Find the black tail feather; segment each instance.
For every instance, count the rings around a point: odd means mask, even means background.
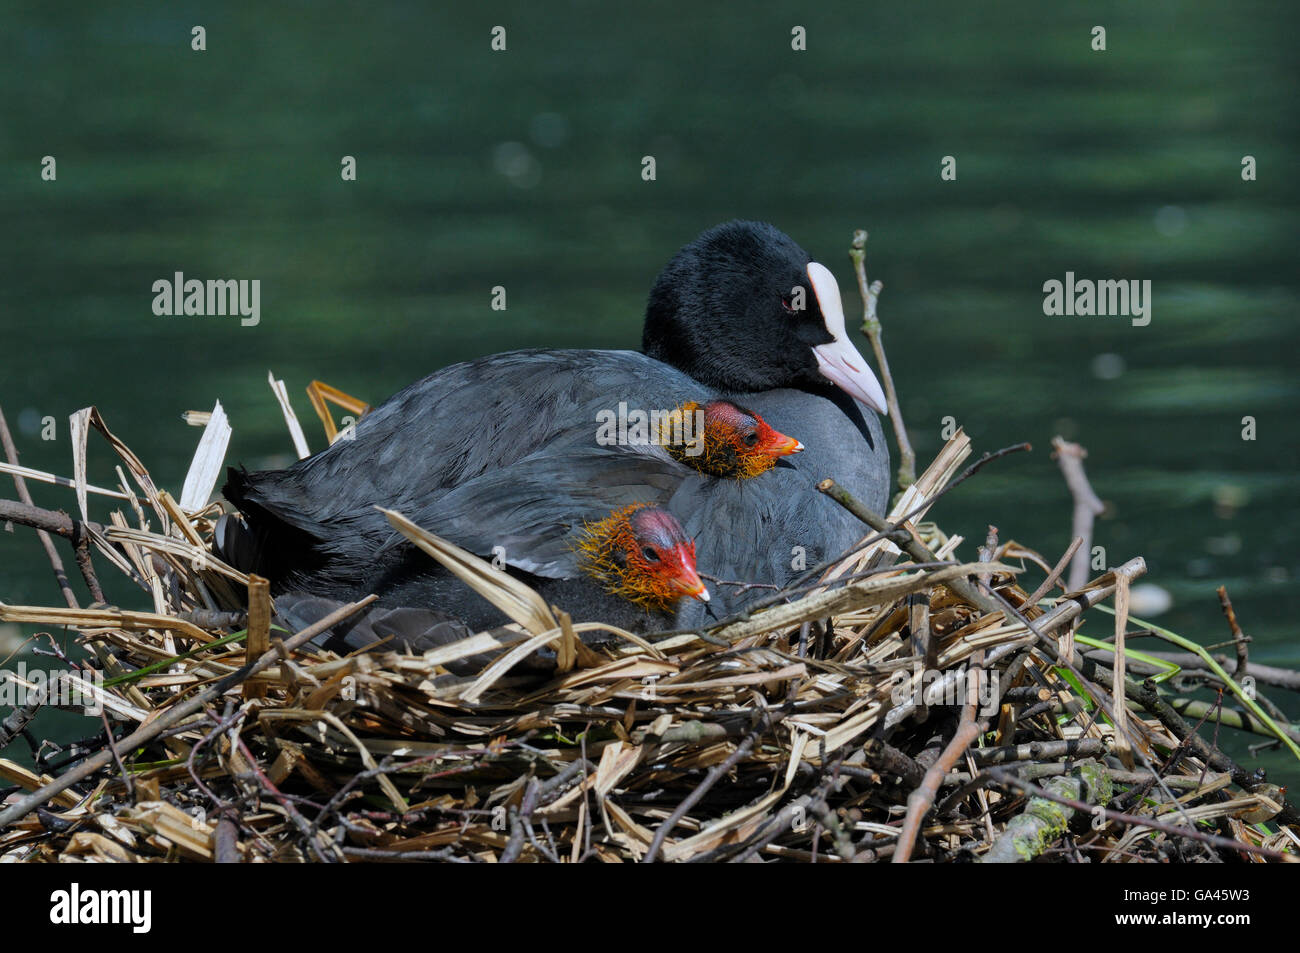
[[[227,515],[219,519],[214,529],[214,550],[228,564],[244,572],[253,572],[266,577],[274,583],[282,581],[291,574],[316,571],[322,563],[319,539],[263,504],[256,480],[268,474],[250,473],[244,468],[228,467],[227,481],[222,488],[222,495],[238,508],[243,517]]]

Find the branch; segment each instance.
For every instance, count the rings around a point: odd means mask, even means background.
[[[1082,461],[1088,453],[1081,445],[1065,441],[1061,436],[1052,439],[1053,458],[1057,460],[1074,502],[1073,519],[1073,537],[1080,538],[1082,542],[1071,563],[1068,584],[1069,591],[1076,591],[1086,584],[1088,579],[1094,518],[1104,510],[1104,505],[1091,488],[1083,467]]]
[[[876,302],[884,284],[878,280],[868,285],[865,269],[865,246],[868,236],[866,230],[855,230],[849,254],[854,266],[860,293],[864,304],[862,331],[867,335],[872,346],[881,375],[888,408],[899,449],[900,460],[898,472],[899,491],[905,490],[915,483],[915,453],[910,443],[901,412],[893,379],[883,345],[881,324],[876,314]]]
[[[975,720],[978,709],[978,686],[984,675],[983,669],[985,650],[980,648],[972,655],[965,672],[969,680],[967,686],[968,699],[962,710],[957,730],[937,761],[928,769],[921,785],[909,795],[907,811],[891,863],[906,863],[909,859],[925,817],[933,805],[944,778],[971,745],[987,728],[987,722]]]
[[[1217,674],[1205,667],[1204,659],[1192,652],[1167,652],[1144,650],[1146,654],[1181,667],[1178,677],[1218,678]],[[1250,673],[1256,682],[1300,693],[1300,673],[1289,669],[1250,663]],[[1235,677],[1237,661],[1224,656],[1214,656],[1215,661],[1222,667],[1225,673]],[[1129,663],[1147,673],[1157,674],[1160,670],[1155,666],[1131,659]],[[1102,654],[1108,654],[1113,650],[1107,649],[1088,651],[1087,656],[1101,659]],[[1108,660],[1102,659],[1104,665]]]
[[[66,572],[48,531],[38,528],[38,538],[47,555],[64,598],[70,608],[76,609],[80,606],[70,586]],[[18,462],[18,454],[2,409],[0,409],[0,440],[9,463],[16,466]],[[16,474],[13,477],[18,499],[29,507],[33,506],[33,500],[22,477]]]
[[[1237,658],[1237,665],[1231,676],[1240,684],[1247,673],[1248,663],[1248,653],[1247,646],[1250,640],[1243,632],[1239,624],[1231,601],[1227,593],[1226,586],[1219,586],[1217,592],[1221,606],[1233,636]]]
[[[28,502],[18,502],[0,499],[0,521],[10,521],[35,528],[47,541],[49,532],[65,538],[72,542],[79,568],[94,600],[101,602],[107,601],[95,575],[90,561],[89,540],[89,531],[102,532],[103,528],[100,524],[77,520],[62,512],[37,507]],[[53,562],[57,562],[56,577],[60,579],[60,586],[67,586],[66,574],[62,575],[62,563],[58,559],[57,553],[53,553]],[[75,598],[69,589],[64,593],[71,609],[79,608]]]
[[[847,491],[830,479],[826,479],[817,484],[817,489],[828,496],[879,533],[885,535],[918,562],[939,562],[935,553],[906,528],[899,528],[897,524],[891,524],[868,508]],[[990,612],[999,612],[1002,608],[985,596],[966,578],[959,577],[945,581],[945,585],[967,603]]]
[[[1090,809],[1094,805],[1107,805],[1111,799],[1112,788],[1108,774],[1095,761],[1077,766],[1070,777],[1051,777],[1038,789],[996,772],[995,779],[1015,784],[1023,790],[1033,793],[1022,812],[1007,823],[1006,827],[979,862],[984,863],[1012,863],[1032,860],[1064,833],[1077,811]]]
[[[943,779],[970,745],[982,733],[986,726],[982,723],[971,720],[964,722],[936,762],[927,772],[923,784],[909,795],[907,813],[895,852],[891,859],[891,863],[907,863],[920,830],[921,824],[933,803]]]

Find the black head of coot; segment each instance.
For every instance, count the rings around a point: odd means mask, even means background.
[[[788,387],[822,387],[829,381],[884,413],[884,396],[865,361],[847,338],[838,288],[831,273],[781,230],[762,222],[734,221],[711,228],[680,250],[659,274],[648,299],[642,349],[649,356],[680,369],[702,383],[727,392],[752,392]]]

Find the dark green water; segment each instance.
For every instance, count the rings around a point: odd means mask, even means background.
[[[747,3],[727,17],[684,2],[613,11],[596,4],[539,4],[431,12],[426,4],[380,4],[373,10],[305,3],[239,14],[192,4],[116,6],[75,19],[34,4],[7,8],[0,143],[0,396],[27,465],[68,473],[67,414],[90,403],[176,494],[199,434],[178,416],[221,400],[235,427],[230,459],[256,467],[289,460],[290,442],[265,382],[268,368],[288,383],[315,449],[323,444],[301,389],[314,377],[375,402],[445,363],[525,346],[636,346],[645,292],[666,257],[704,227],[738,215],[774,221],[837,271],[850,310],[857,305],[845,251],[853,227],[870,228],[869,272],[887,285],[879,306],[905,415],[922,462],[938,450],[943,417],[963,423],[980,451],[1030,439],[1036,452],[1000,462],[945,501],[936,516],[948,530],[981,540],[987,523],[1054,559],[1069,540],[1069,499],[1047,448],[1056,432],[1086,444],[1092,484],[1110,506],[1097,534],[1113,565],[1140,553],[1175,605],[1157,621],[1209,645],[1227,637],[1213,589],[1226,583],[1260,662],[1300,663],[1289,595],[1300,572],[1296,468],[1300,418],[1297,364],[1295,6],[1192,3],[973,6],[948,1],[916,9],[822,4],[799,10]],[[151,283],[178,270],[192,277],[261,279],[262,322],[153,316]],[[1041,284],[1066,275],[1152,281],[1152,322],[1043,316]],[[0,599],[55,604],[58,596],[32,534],[22,529],[0,535]],[[93,442],[91,481],[113,484],[109,451]],[[72,509],[71,492],[35,486],[38,504]],[[507,26],[508,52],[489,51],[492,25]],[[341,156],[357,157],[357,182],[340,180]],[[794,24],[808,28],[807,52],[789,49]],[[1089,49],[1093,24],[1107,27],[1107,51]],[[508,311],[489,309],[494,285],[508,288]],[[207,27],[207,51],[190,50],[192,25]],[[43,416],[58,419],[58,441],[39,439]],[[657,181],[641,181],[642,156],[657,157]],[[957,158],[957,180],[940,181],[942,156]],[[56,156],[57,181],[40,180],[43,155]],[[1257,158],[1258,181],[1241,180],[1242,156]],[[1242,440],[1242,417],[1256,418],[1257,440]]]

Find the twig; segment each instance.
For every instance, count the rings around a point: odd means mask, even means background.
[[[1123,569],[1117,569],[1114,574],[1116,589],[1114,600],[1115,613],[1114,644],[1115,650],[1112,674],[1111,696],[1118,700],[1114,710],[1114,731],[1115,751],[1126,769],[1131,770],[1136,767],[1128,727],[1128,709],[1123,703],[1127,654],[1125,648],[1125,637],[1127,630],[1129,596],[1131,579],[1139,573]]]
[[[0,499],[0,521],[11,521],[66,538],[72,543],[78,564],[91,595],[96,601],[105,602],[104,594],[94,573],[90,560],[88,531],[99,531],[103,528],[92,522],[83,522],[60,512],[52,511],[29,504]],[[74,598],[69,608],[78,608]],[[61,579],[61,585],[66,584],[66,573]]]
[[[827,571],[882,539],[887,539],[901,546],[900,540],[906,540],[909,533],[905,526],[911,519],[933,507],[935,503],[968,479],[972,477],[989,463],[1013,453],[1032,450],[1032,445],[1028,441],[984,454],[940,489],[919,502],[914,508],[891,523],[886,524],[879,516],[883,529],[873,525],[877,532],[859,541],[845,551],[805,572],[790,585],[796,585],[808,579],[822,576]]]
[[[1130,680],[1125,682],[1125,695],[1156,717],[1170,734],[1181,741],[1186,741],[1197,757],[1219,770],[1230,771],[1234,783],[1253,793],[1264,784],[1262,777],[1248,772],[1225,754],[1204,741],[1159,694],[1154,682],[1149,679],[1138,685]],[[1098,669],[1097,663],[1083,656],[1078,656],[1081,664],[1076,667],[1071,660],[1067,665],[1075,676],[1086,682]],[[1300,826],[1300,813],[1284,797],[1280,799],[1282,809],[1278,816],[1282,822]],[[1059,663],[1063,660],[1051,644],[1040,640],[1040,647]],[[1111,706],[1106,702],[1107,715]],[[1104,701],[1098,696],[1097,700],[1100,704]]]
[[[1257,682],[1300,693],[1300,673],[1289,669],[1263,665],[1253,661],[1250,665],[1250,672]],[[1147,654],[1180,666],[1179,678],[1218,678],[1217,674],[1203,667],[1204,661],[1200,656],[1189,652],[1164,652],[1147,650]],[[1235,675],[1237,660],[1223,656],[1215,656],[1215,660],[1230,675]],[[1143,671],[1156,672],[1154,666],[1144,666]],[[1132,659],[1130,665],[1141,666],[1146,664]]]
[[[1232,673],[1232,677],[1240,684],[1246,676],[1249,662],[1248,655],[1248,644],[1250,640],[1243,632],[1239,624],[1225,586],[1218,586],[1217,593],[1221,606],[1232,633],[1237,655],[1237,667]]]
[[[1221,751],[1201,739],[1187,723],[1159,694],[1154,683],[1148,679],[1140,686],[1128,683],[1127,694],[1158,719],[1170,733],[1181,741],[1186,741],[1195,755],[1217,769],[1230,771],[1234,783],[1253,793],[1263,782],[1261,778],[1243,768]],[[1278,816],[1283,823],[1300,824],[1300,814],[1288,801],[1282,799],[1282,810]]]
[[[203,781],[198,765],[198,753],[214,739],[246,715],[247,709],[242,707],[236,710],[228,700],[225,715],[220,719],[212,718],[216,726],[190,748],[186,761],[186,767],[197,788],[216,805],[218,810],[224,816],[234,813],[232,805],[215,794]]]
[[[818,490],[833,499],[851,513],[882,534],[891,531],[892,527],[883,518],[876,514],[831,479],[826,479],[816,485]],[[946,582],[947,587],[970,604],[988,611],[1001,611],[999,607],[981,594],[974,584],[963,578],[954,578]],[[912,533],[904,530],[907,534],[904,539],[901,532],[892,539],[914,559],[919,562],[931,562],[938,561],[936,554]]]
[[[1105,744],[1099,739],[1089,738],[1033,742],[1025,744],[975,749],[972,753],[976,764],[980,767],[1024,761],[1048,761],[1063,758],[1084,758],[1101,756],[1105,751]]]
[[[864,743],[862,750],[867,764],[884,774],[899,778],[912,789],[919,787],[924,781],[926,770],[909,755],[879,739],[873,738]]]
[[[1052,439],[1053,457],[1058,463],[1074,502],[1073,517],[1073,536],[1081,540],[1081,544],[1071,564],[1067,588],[1072,592],[1076,591],[1088,582],[1091,551],[1093,520],[1104,510],[1104,505],[1094,492],[1089,484],[1082,462],[1088,453],[1081,445],[1065,441],[1061,436]]]
[[[1279,740],[1269,727],[1261,723],[1246,711],[1234,708],[1224,708],[1217,702],[1212,703],[1184,698],[1169,698],[1169,704],[1174,710],[1189,718],[1204,719],[1235,729],[1245,731]],[[1294,740],[1300,742],[1300,730],[1294,725],[1283,721],[1279,726]]]
[[[837,777],[827,774],[814,790],[791,801],[765,823],[759,827],[744,845],[728,861],[735,863],[743,863],[753,858],[774,840],[789,830],[793,819],[798,815],[807,812],[811,804],[819,800],[824,800],[833,789],[837,790],[848,781],[848,777]],[[731,850],[736,845],[726,845],[713,854],[705,855],[697,859],[702,862],[716,860],[716,854]]]
[[[868,231],[860,229],[854,232],[849,254],[853,263],[864,308],[862,330],[870,341],[880,371],[888,408],[899,449],[898,487],[901,492],[915,483],[915,453],[910,443],[902,415],[894,382],[883,345],[883,329],[876,313],[878,296],[883,289],[883,283],[878,280],[869,285],[865,271],[865,246],[868,239]]]
[[[270,649],[270,632],[272,608],[269,590],[269,580],[251,573],[248,580],[248,618],[245,648],[248,657],[259,657]],[[256,682],[246,681],[243,685],[243,692],[245,699],[257,699],[266,697],[266,685]]]
[[[1103,713],[1115,724],[1116,720],[1115,712],[1116,702],[1101,686],[1095,683],[1074,664],[1075,650],[1068,656],[1063,655],[1046,635],[1048,629],[1042,624],[1058,611],[1070,605],[1078,605],[1078,600],[1086,597],[1082,593],[1064,604],[1059,604],[1053,612],[1036,621],[1032,621],[995,589],[986,586],[989,599],[1000,605],[1004,611],[1034,634],[1037,640],[1038,648],[1058,664],[1067,668],[1091,696],[1096,706],[1092,719]],[[1120,573],[1131,579],[1145,572],[1145,561],[1140,557],[1135,557],[1108,574],[1113,581]],[[1135,755],[1145,767],[1151,768],[1150,759],[1135,745]],[[1168,797],[1174,801],[1173,795],[1157,774],[1157,782]],[[1175,800],[1178,809],[1187,820],[1183,807]],[[1109,588],[1113,591],[1118,589],[1118,584],[1113,582]]]
[[[16,707],[11,714],[0,723],[0,749],[4,748],[14,740],[25,732],[29,723],[33,720],[43,705],[46,697],[46,690],[44,685],[40,685],[28,694],[32,696],[22,704]]]
[[[729,580],[725,580],[711,574],[703,572],[697,573],[703,578],[719,586],[726,586],[736,588],[743,592],[756,588],[760,588],[778,590],[782,587],[778,585],[769,583],[747,582]]]
[[[411,851],[389,850],[376,848],[342,847],[342,852],[345,856],[368,860],[399,862],[424,861],[433,862],[472,863],[470,859],[456,855],[454,848],[450,847],[428,851]]]
[[[1069,777],[1055,777],[1048,779],[1042,787],[1031,785],[1012,774],[994,769],[988,772],[993,780],[1006,786],[1015,785],[1032,795],[1020,814],[1010,820],[984,856],[980,858],[980,863],[1011,863],[1032,860],[1064,833],[1077,811],[1086,812],[1094,810],[1094,805],[1103,806],[1110,802],[1112,788],[1105,770],[1095,762],[1078,765]],[[1087,796],[1087,802],[1081,801],[1080,796]]]
[[[135,795],[134,781],[127,770],[116,748],[113,744],[114,739],[111,726],[108,720],[107,714],[101,707],[100,716],[104,726],[107,746],[112,753],[123,782],[127,797],[134,801]]]
[[[46,553],[63,596],[69,607],[73,609],[79,608],[78,602],[70,587],[69,581],[61,559],[50,537],[49,532],[43,529],[38,529],[37,536]],[[0,408],[0,439],[8,462],[16,466],[18,462],[18,454],[2,408]],[[19,500],[28,507],[33,507],[33,500],[22,477],[14,473],[13,478]],[[5,517],[0,515],[0,521],[5,521]]]
[[[233,820],[228,816],[223,815],[218,819],[214,842],[214,862],[220,864],[239,863],[242,859],[239,848],[238,829]]]
[[[758,722],[732,754],[722,762],[714,766],[696,788],[679,804],[668,818],[658,828],[642,862],[647,864],[654,862],[666,837],[691,808],[707,793],[720,778],[747,756],[761,734],[769,724],[768,714],[765,710],[760,715]]]
[[[520,812],[526,808],[531,812],[536,802],[536,792],[539,786],[536,777],[529,779],[519,809],[510,804],[507,809],[511,835],[497,862],[504,864],[511,864],[516,862],[521,853],[526,835],[525,825]]]
[[[909,795],[907,811],[894,855],[891,859],[891,863],[908,863],[924,818],[933,805],[944,777],[956,764],[970,746],[987,728],[987,723],[975,720],[978,707],[978,684],[983,677],[984,649],[979,649],[972,656],[966,669],[967,678],[972,680],[968,685],[968,700],[963,708],[956,732],[936,762],[929,768],[921,785]]]
[[[1083,540],[1076,536],[1071,542],[1058,562],[1039,586],[1026,600],[1026,605],[1036,605],[1056,583],[1074,555],[1080,548]]]

